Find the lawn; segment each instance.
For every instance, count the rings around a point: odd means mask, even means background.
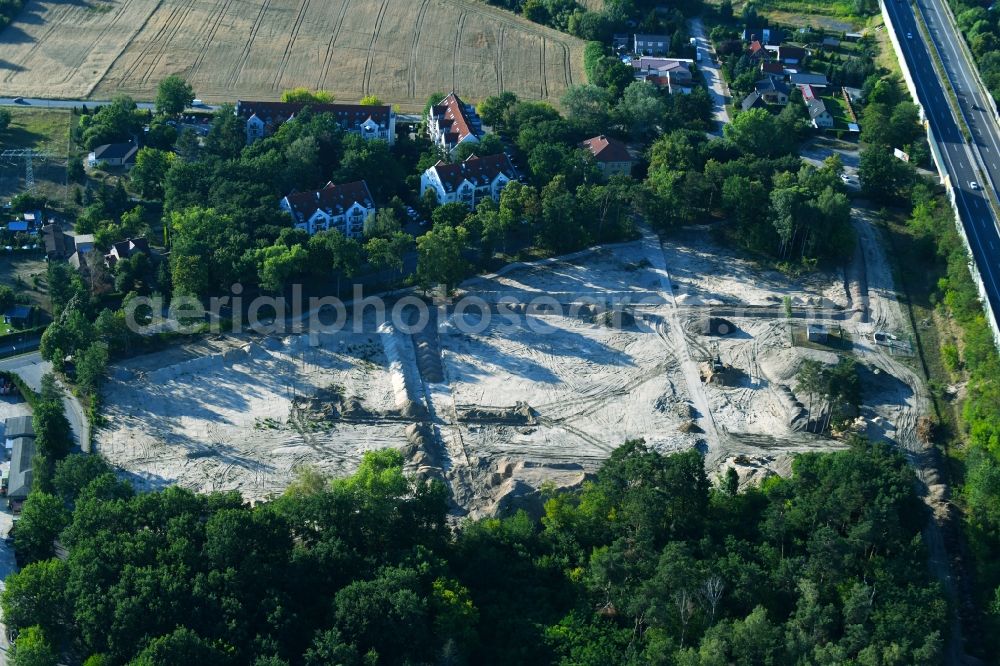
[[[69,135],[72,116],[68,109],[46,109],[7,107],[11,114],[11,122],[7,129],[0,133],[0,145],[3,149],[30,148],[54,154],[65,158],[69,145]]]
[[[833,117],[835,130],[846,130],[849,122],[852,122],[845,100],[838,94],[831,94],[822,98],[827,108]]]
[[[5,253],[0,255],[0,284],[10,286],[16,294],[26,296],[31,304],[46,312],[50,311],[50,303],[47,291],[46,282],[47,265],[43,257]]]
[[[33,160],[33,169],[36,182],[37,193],[58,201],[66,201],[68,194],[66,183],[66,173],[67,155],[70,149],[70,128],[73,117],[69,110],[13,107],[11,111],[12,117],[10,125],[0,133],[0,150],[29,148],[48,154],[48,158],[37,158]],[[22,158],[0,162],[0,197],[5,200],[24,190],[25,164]]]

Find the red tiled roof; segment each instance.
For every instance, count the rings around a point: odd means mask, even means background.
[[[517,174],[508,156],[504,152],[496,155],[480,157],[473,155],[460,163],[447,163],[440,161],[432,168],[435,172],[447,191],[454,191],[463,181],[467,180],[475,186],[482,186],[492,183],[496,178],[501,173],[511,180],[515,179]]]
[[[307,221],[319,208],[332,215],[341,215],[356,202],[367,208],[372,207],[372,197],[364,180],[343,184],[336,184],[329,182],[321,190],[291,193],[286,198],[293,214],[297,221]]]
[[[456,144],[471,135],[475,134],[470,120],[466,115],[464,103],[459,99],[455,93],[451,93],[433,107],[433,113],[441,129],[448,130],[447,135],[448,144]]]
[[[601,135],[581,142],[581,147],[589,150],[594,157],[601,162],[630,162],[634,161],[623,142]]]
[[[760,42],[761,41],[755,40],[749,45],[749,51],[751,55],[756,55],[763,51],[766,55],[766,51]]]

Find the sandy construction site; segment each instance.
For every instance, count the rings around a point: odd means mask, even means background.
[[[210,102],[233,101],[238,98],[277,99],[282,90],[302,86],[332,91],[340,100],[351,101],[371,93],[408,110],[420,110],[430,94],[455,90],[473,101],[506,90],[528,99],[557,99],[568,86],[584,81],[581,41],[473,0],[91,0],[80,2],[32,0],[14,23],[0,33],[0,94],[42,97],[107,99],[120,92],[151,100],[160,79],[178,73],[190,81],[199,97]]]
[[[901,352],[871,342],[874,329],[904,336],[906,324],[894,295],[884,255],[866,234],[875,233],[859,215],[860,250],[846,273],[813,275],[805,282],[760,269],[712,244],[705,231],[689,231],[662,245],[656,236],[537,263],[510,265],[498,274],[474,278],[461,285],[459,302],[432,310],[430,325],[414,332],[366,319],[362,331],[305,336],[228,336],[133,359],[114,368],[105,392],[107,425],[95,432],[97,449],[146,488],[174,482],[199,490],[236,489],[251,499],[265,498],[286,488],[297,465],[310,464],[333,476],[351,472],[365,450],[389,446],[405,451],[411,472],[445,481],[451,488],[456,514],[484,515],[530,504],[545,481],[564,487],[579,483],[625,440],[639,437],[662,452],[699,448],[712,474],[734,465],[746,482],[787,470],[792,453],[841,447],[838,441],[814,434],[824,410],[796,393],[798,367],[806,357],[831,365],[844,353],[859,359],[865,400],[857,428],[920,453],[915,434],[918,415],[926,411],[926,391]],[[841,344],[813,344],[804,340],[805,325],[821,322]]]

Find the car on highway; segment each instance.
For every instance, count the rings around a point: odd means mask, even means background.
[[[24,99],[23,97],[16,97],[13,99],[13,103],[18,104],[25,104],[27,103]]]
[[[979,184],[975,181],[970,181],[969,185],[972,190],[979,190]]]
[[[912,39],[913,37],[912,32],[908,32],[906,36],[907,36],[907,39]]]

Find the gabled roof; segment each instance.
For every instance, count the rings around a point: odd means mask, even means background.
[[[634,160],[628,151],[626,145],[622,142],[616,139],[607,137],[603,135],[601,135],[585,140],[580,144],[582,148],[587,149],[595,158],[598,162],[633,162]]]
[[[149,247],[147,239],[143,237],[132,239],[128,239],[114,243],[111,249],[105,256],[107,262],[113,265],[119,259],[131,258],[134,254],[149,254]]]
[[[807,101],[806,104],[810,118],[814,120],[828,111],[822,99],[815,98]]]
[[[21,437],[13,439],[7,496],[12,499],[24,499],[30,492],[33,478],[32,467],[32,461],[35,452],[34,439],[27,437]]]
[[[11,440],[21,437],[34,437],[35,435],[32,416],[28,415],[6,418],[4,425],[4,437]]]
[[[42,227],[45,245],[47,253],[56,256],[63,257],[73,253],[75,250],[75,244],[72,236],[64,232],[60,224],[56,223],[50,223]]]
[[[677,59],[658,57],[643,56],[632,60],[632,68],[648,72],[655,71],[661,74],[674,74],[682,72],[690,75],[690,71],[687,62]]]
[[[805,58],[808,52],[804,48],[790,45],[780,45],[778,48],[778,52],[779,58],[783,60],[788,59],[792,59],[801,60]]]
[[[669,42],[670,36],[663,34],[634,34],[634,41],[653,42],[664,42],[665,44]]]
[[[788,86],[782,81],[776,81],[770,78],[765,78],[755,83],[755,91],[761,94],[772,92],[788,95],[789,91]]]
[[[460,186],[463,181],[468,181],[476,187],[492,184],[501,173],[509,180],[516,179],[517,173],[505,152],[495,155],[480,157],[473,155],[460,163],[447,163],[440,161],[428,170],[434,171],[447,192],[453,192]]]
[[[247,119],[255,115],[267,125],[276,126],[295,116],[307,107],[315,114],[327,113],[332,115],[344,126],[359,126],[370,118],[381,126],[387,127],[393,114],[391,105],[373,105],[321,103],[252,101],[238,100],[236,107],[237,116]]]
[[[448,143],[456,145],[470,136],[478,136],[482,133],[481,124],[474,111],[453,92],[432,107],[433,118],[438,127],[448,135]]]
[[[827,77],[823,74],[803,73],[790,74],[790,82],[794,85],[805,85],[824,86],[828,85]]]
[[[765,61],[761,63],[761,73],[784,75],[784,67],[783,63],[775,61]]]
[[[96,160],[127,160],[134,156],[138,149],[132,141],[124,143],[115,143],[102,145],[97,147],[92,151]]]
[[[747,111],[753,108],[762,107],[764,104],[763,100],[760,94],[756,92],[751,92],[742,102],[741,107],[743,111]]]
[[[755,40],[751,42],[748,51],[751,56],[756,56],[767,57],[768,53],[759,40]]]
[[[344,184],[336,184],[329,182],[321,190],[291,193],[287,196],[286,200],[294,218],[300,222],[304,222],[313,216],[318,209],[332,216],[342,215],[356,203],[365,208],[374,208],[374,203],[366,182],[362,180]]]

